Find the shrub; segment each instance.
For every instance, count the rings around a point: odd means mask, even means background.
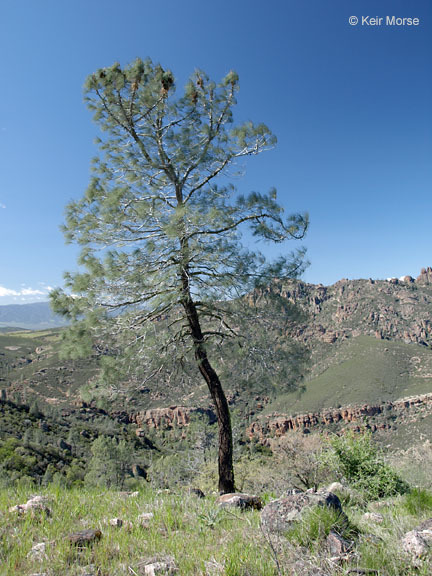
[[[331,451],[331,459],[335,470],[339,472],[351,486],[366,493],[369,498],[376,499],[406,493],[409,487],[392,467],[385,463],[382,454],[372,439],[371,434],[357,436],[350,434],[344,437],[335,437],[330,441]]]
[[[320,435],[315,434],[305,435],[299,432],[272,440],[271,447],[277,459],[284,468],[285,473],[289,475],[291,482],[294,487],[302,490],[313,488],[315,489],[328,478],[328,471],[322,457],[323,446],[323,442]]]

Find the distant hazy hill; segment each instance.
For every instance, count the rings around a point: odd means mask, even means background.
[[[37,303],[16,305],[8,305],[0,306],[0,329],[10,327],[37,330],[62,326],[66,325],[65,320],[53,313],[48,302],[41,302]]]

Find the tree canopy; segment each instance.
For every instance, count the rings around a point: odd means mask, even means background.
[[[64,231],[67,240],[81,245],[80,271],[66,274],[66,291],[56,290],[52,298],[55,309],[73,319],[69,335],[74,346],[97,344],[109,352],[105,354],[106,378],[124,367],[131,377],[139,366],[148,377],[161,375],[166,366],[181,362],[191,351],[215,404],[219,427],[219,487],[222,492],[234,489],[231,432],[228,407],[219,379],[208,358],[208,343],[236,336],[239,328],[230,319],[228,303],[275,278],[291,277],[302,271],[304,252],[300,249],[269,263],[261,253],[242,244],[241,233],[248,225],[255,238],[278,243],[303,237],[308,225],[307,214],[285,215],[274,188],[266,193],[239,194],[233,183],[233,175],[239,172],[241,160],[273,147],[277,141],[265,124],[234,124],[233,110],[239,85],[237,73],[231,72],[218,84],[201,71],[194,71],[181,96],[177,96],[173,73],[149,61],[138,60],[123,68],[118,64],[99,70],[88,78],[85,85],[85,99],[103,133],[98,142],[100,153],[93,161],[93,176],[84,196],[67,207]]]

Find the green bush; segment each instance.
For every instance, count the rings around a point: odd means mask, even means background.
[[[343,437],[335,437],[330,441],[331,451],[331,457],[335,471],[341,474],[352,487],[363,492],[371,499],[377,499],[406,493],[409,487],[392,467],[385,463],[383,456],[369,434],[359,435],[350,434]]]

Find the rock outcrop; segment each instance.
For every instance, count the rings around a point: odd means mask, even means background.
[[[416,279],[415,282],[420,285],[423,285],[432,284],[432,270],[431,266],[426,268],[422,268],[420,274]]]
[[[252,423],[246,430],[247,437],[251,440],[257,440],[263,444],[268,444],[268,438],[281,436],[291,431],[300,430],[308,430],[335,423],[348,424],[355,422],[361,423],[364,427],[366,419],[379,415],[390,414],[396,416],[405,417],[409,412],[432,411],[432,394],[421,395],[403,398],[392,402],[387,402],[377,405],[371,405],[365,404],[357,406],[349,406],[338,408],[333,408],[319,412],[315,412],[290,416],[279,414],[271,414]],[[374,432],[379,429],[384,429],[389,426],[388,422],[365,424]]]
[[[143,411],[130,415],[130,421],[138,426],[139,431],[145,427],[157,429],[162,429],[181,428],[189,425],[193,415],[201,416],[206,416],[210,423],[214,423],[216,419],[215,413],[210,409],[179,406],[174,405],[167,408],[155,408]]]
[[[290,336],[298,340],[309,344],[314,340],[329,344],[354,335],[371,335],[381,339],[389,339],[422,344],[432,344],[432,324],[431,320],[432,298],[432,267],[423,268],[416,280],[409,276],[384,280],[353,280],[343,279],[330,286],[309,284],[296,280],[274,282],[264,289],[258,290],[249,297],[251,304],[256,305],[265,304],[265,299],[268,294],[274,294],[301,308],[306,315],[308,321],[296,325]]]

